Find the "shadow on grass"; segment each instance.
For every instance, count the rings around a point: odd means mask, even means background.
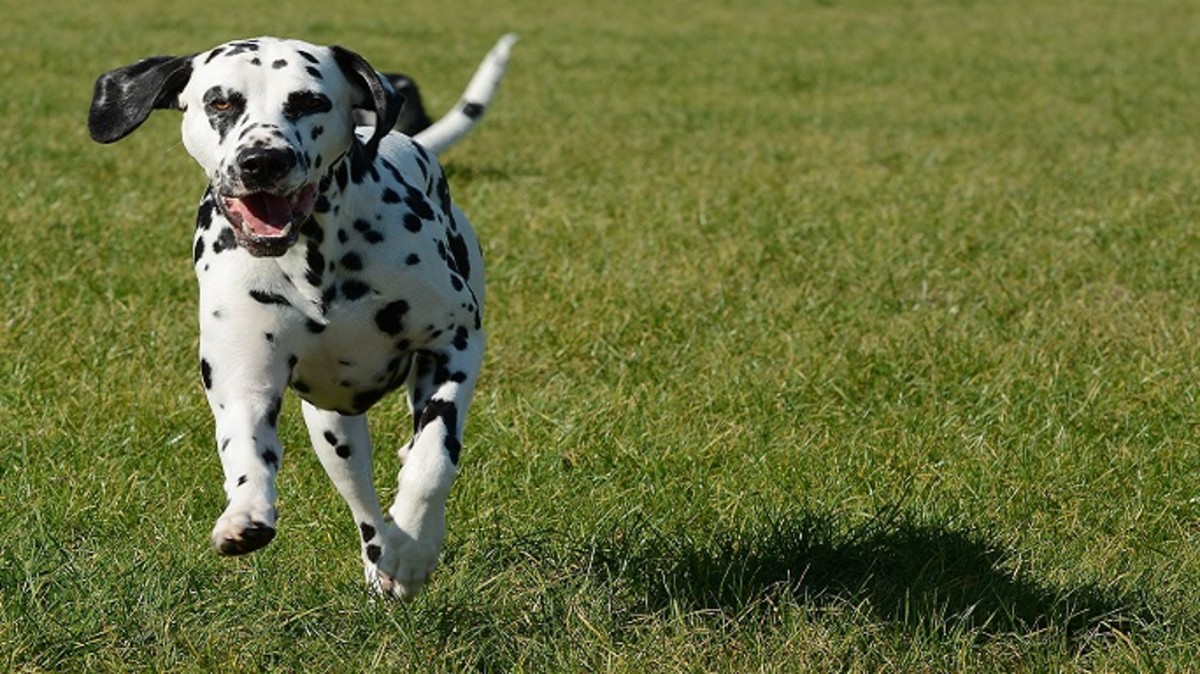
[[[509,170],[493,165],[484,164],[456,163],[452,161],[445,161],[442,166],[447,178],[453,185],[466,184],[477,181],[503,182],[513,178]]]
[[[612,547],[598,546],[593,550],[599,571],[633,584],[651,612],[675,605],[691,610],[716,610],[739,615],[761,600],[789,595],[808,606],[853,605],[888,621],[931,631],[968,633],[983,639],[1009,634],[1027,634],[1050,630],[1077,646],[1092,639],[1102,639],[1156,622],[1144,601],[1098,585],[1051,586],[1012,568],[1016,557],[981,534],[914,522],[893,510],[848,530],[830,516],[807,513],[751,524],[738,531],[662,531],[640,524],[616,533]]]

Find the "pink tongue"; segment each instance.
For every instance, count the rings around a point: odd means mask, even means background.
[[[255,193],[242,198],[230,198],[227,203],[230,210],[239,215],[248,229],[254,234],[262,236],[279,236],[292,220],[294,206],[286,199],[279,196],[262,193]]]

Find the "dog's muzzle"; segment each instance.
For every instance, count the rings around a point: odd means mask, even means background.
[[[237,162],[241,187],[236,195],[217,189],[219,209],[232,225],[238,244],[255,256],[279,256],[286,252],[297,240],[300,226],[312,214],[318,190],[315,184],[309,184],[288,193],[280,193],[276,188],[296,165],[295,154],[290,150],[251,148],[238,153]]]

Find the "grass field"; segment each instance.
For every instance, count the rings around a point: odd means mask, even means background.
[[[0,111],[0,671],[1189,672],[1200,662],[1200,7],[1193,0],[600,2],[550,1],[411,3],[80,2],[0,0]],[[177,117],[161,112],[128,140],[107,148],[89,141],[84,120],[95,75],[151,54],[193,52],[233,38],[273,33],[351,46],[380,67],[417,75],[432,110],[449,108],[491,42],[508,30],[522,34],[496,107],[480,129],[445,158],[456,197],[477,223],[489,262],[489,362],[470,420],[442,567],[428,591],[408,606],[366,600],[353,522],[308,448],[295,398],[285,406],[280,535],[265,551],[232,561],[211,553],[207,535],[224,502],[209,416],[199,382],[190,223],[204,179],[179,142]],[[408,422],[400,398],[376,408],[377,481],[389,496]]]

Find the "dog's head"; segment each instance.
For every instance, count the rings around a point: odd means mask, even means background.
[[[106,144],[120,140],[138,128],[154,109],[175,109],[183,112],[182,137],[186,148],[208,175],[219,208],[232,224],[239,243],[256,255],[281,255],[295,242],[301,224],[312,214],[322,176],[355,146],[354,110],[374,112],[376,129],[360,151],[372,156],[385,135],[395,126],[404,98],[359,55],[342,47],[322,47],[299,41],[265,38],[229,42],[202,53],[182,57],[168,56],[153,57],[101,75],[96,83],[89,116],[89,129],[93,139]]]

